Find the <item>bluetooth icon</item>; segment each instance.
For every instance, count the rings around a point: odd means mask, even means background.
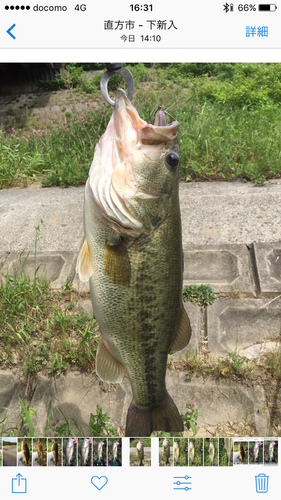
[[[229,4],[227,3],[223,5],[223,12],[224,10],[227,14],[230,10],[230,12],[233,12],[233,3]]]

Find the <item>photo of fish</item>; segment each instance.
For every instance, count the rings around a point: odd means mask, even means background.
[[[102,439],[100,438],[93,438],[93,465],[96,466],[107,466],[107,438]]]
[[[263,449],[263,463],[274,464],[277,447],[274,437],[280,434],[281,409],[274,392],[278,390],[274,360],[280,349],[281,300],[274,300],[280,291],[281,225],[280,140],[271,130],[279,130],[281,64],[235,63],[120,63],[123,72],[109,72],[107,63],[74,63],[58,63],[53,80],[32,82],[39,69],[35,63],[0,65],[0,150],[3,157],[0,167],[0,296],[1,399],[0,418],[7,434],[22,435],[29,433],[28,421],[12,418],[14,401],[31,410],[35,436],[65,436],[62,414],[69,424],[68,435],[90,436],[109,437],[145,438],[171,436],[173,452],[168,461],[178,467],[185,459],[176,436],[192,439],[186,455],[193,467],[198,457],[192,437],[222,436],[218,450],[204,446],[203,463],[218,459],[220,466],[233,466],[233,436],[248,437],[272,440],[271,448]],[[238,456],[237,462],[261,463],[261,445],[256,448]],[[85,442],[84,452],[76,447],[77,467],[91,458]],[[39,441],[30,450],[34,466],[42,455]],[[58,380],[58,402],[37,395],[52,394],[53,381]],[[4,86],[3,79],[15,79],[29,77],[28,90],[23,82]],[[108,465],[107,446],[96,452],[96,467],[105,450]],[[58,449],[54,442],[53,450],[47,451],[57,464]],[[107,101],[102,84],[107,73],[107,93],[114,102]],[[17,369],[15,378],[10,373],[11,363]],[[265,387],[272,388],[270,405]],[[69,447],[70,467],[75,455]],[[27,321],[31,339],[25,336]],[[217,394],[210,406],[209,394]],[[129,90],[128,72],[134,88]],[[272,206],[279,212],[272,217]]]
[[[169,466],[173,465],[173,438],[159,438],[159,466]]]
[[[118,439],[108,439],[108,465],[111,466],[122,466],[122,439],[120,438]]]
[[[188,466],[188,438],[174,438],[174,466]]]
[[[264,457],[263,448],[263,441],[260,439],[258,439],[254,441],[249,441],[249,464],[257,464],[262,465],[263,463],[263,455]]]
[[[218,439],[216,438],[204,438],[204,466],[218,466]]]
[[[77,438],[63,438],[63,466],[77,466]]]
[[[227,438],[219,438],[219,466],[233,466],[233,438],[225,437]]]
[[[234,440],[234,444],[233,461],[234,465],[238,465],[242,464],[243,465],[247,465],[249,461],[248,443],[249,442],[245,440],[237,441]]]
[[[92,438],[78,438],[78,466],[91,466],[92,464]]]
[[[274,439],[264,441],[264,465],[278,465],[278,438],[274,438]]]
[[[189,438],[188,443],[189,466],[203,466],[203,438]]]
[[[53,466],[62,466],[62,439],[60,438],[48,438],[48,444],[47,461],[47,465],[48,467]]]
[[[32,465],[35,466],[47,466],[47,438],[33,438],[33,442]]]
[[[32,438],[19,438],[18,443],[18,450],[17,465],[20,466],[32,466]]]
[[[142,466],[151,467],[151,438],[130,438],[130,466]]]
[[[179,125],[175,120],[168,126],[162,110],[156,112],[153,125],[142,120],[124,92],[118,89],[115,94],[115,104],[111,119],[104,134],[97,144],[85,189],[84,210],[84,236],[78,256],[76,269],[82,283],[89,280],[94,314],[99,324],[100,336],[96,359],[96,372],[103,381],[112,383],[121,382],[126,372],[133,392],[133,399],[128,411],[126,423],[126,436],[150,436],[153,431],[183,431],[183,424],[175,404],[166,390],[165,377],[168,354],[180,350],[188,344],[191,336],[190,322],[182,302],[183,257],[179,200],[179,147],[177,136]]]

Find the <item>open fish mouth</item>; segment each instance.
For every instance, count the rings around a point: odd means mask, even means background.
[[[157,198],[157,194],[140,188],[138,184],[138,173],[147,160],[155,161],[159,159],[167,145],[175,139],[178,132],[179,124],[176,120],[169,125],[152,125],[141,119],[137,111],[132,105],[124,91],[118,89],[115,94],[115,105],[112,116],[105,132],[96,146],[94,159],[90,171],[86,189],[90,190],[98,207],[105,217],[125,228],[138,232],[142,231],[142,224],[131,212],[126,201],[133,198],[150,199]]]

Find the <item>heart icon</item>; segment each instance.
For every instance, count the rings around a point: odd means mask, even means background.
[[[108,482],[108,478],[105,476],[97,477],[99,476],[93,476],[91,479],[91,483],[100,491],[107,483]]]

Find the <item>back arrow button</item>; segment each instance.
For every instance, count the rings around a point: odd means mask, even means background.
[[[11,31],[15,28],[16,24],[14,24],[6,31],[13,39],[17,39],[16,38]]]

